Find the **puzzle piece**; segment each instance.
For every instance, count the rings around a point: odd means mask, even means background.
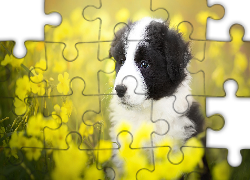
[[[155,146],[153,147],[154,155],[154,163],[153,161],[154,169],[152,170],[146,169],[142,169],[138,171],[137,178],[140,179],[178,179],[182,177],[184,172],[185,173],[189,173],[193,171],[201,159],[204,153],[204,149],[200,142],[196,139],[192,138],[187,141],[187,143],[181,148],[181,152],[176,151],[173,153],[172,160],[169,159],[171,159],[169,155],[169,154],[174,150],[167,146],[163,145],[167,143],[173,144],[172,143],[171,141],[163,141],[163,143],[160,143],[160,146]],[[173,159],[175,160],[180,159],[182,160],[177,163],[173,163]],[[193,148],[192,145],[196,145]],[[169,169],[169,171],[166,170]]]
[[[206,108],[207,110],[206,101],[206,96],[191,96],[193,97],[195,101],[199,103],[199,108],[204,119],[205,119],[204,121],[205,123],[203,128],[202,126],[201,132],[208,128],[210,128],[214,130],[219,130],[224,126],[225,122],[223,117],[219,114],[214,115],[209,117],[206,116]],[[189,98],[188,96],[187,98]]]
[[[155,9],[152,8],[152,0],[142,1],[144,0],[134,0],[129,3],[125,1],[120,1],[120,2],[112,0],[99,0],[99,4],[97,5],[90,5],[85,8],[83,12],[83,17],[87,20],[92,22],[93,21],[99,20],[99,25],[100,33],[98,39],[98,41],[111,41],[113,38],[115,33],[115,29],[118,24],[119,23],[126,24],[128,19],[132,17],[132,22],[140,19],[143,17],[149,16],[157,18],[162,18],[167,19],[168,15],[168,13],[165,9],[161,8]],[[107,12],[111,12],[112,11],[114,15],[110,16]],[[132,2],[133,6],[130,6]],[[109,5],[112,4],[112,6]]]
[[[226,171],[223,172],[225,172],[229,171],[228,176],[231,175],[232,178],[240,178],[242,177],[248,179],[250,177],[249,172],[245,171],[241,172],[242,169],[248,169],[249,167],[249,149],[242,149],[241,152],[242,158],[242,162],[240,166],[232,168],[230,165],[230,169]],[[225,160],[224,164],[226,164],[223,166],[229,166],[227,161]],[[227,154],[228,154],[227,152],[225,159],[227,159]]]
[[[68,85],[71,78],[76,77],[83,79],[85,85],[84,90],[84,95],[94,96],[95,95],[99,95],[104,91],[100,87],[99,81],[101,72],[108,74],[114,72],[114,60],[105,58],[100,60],[99,53],[99,43],[77,43],[76,48],[81,50],[81,51],[75,60],[68,61],[64,59],[63,54],[55,53],[55,51],[62,52],[65,47],[63,43],[46,43],[46,57],[48,64],[48,69],[45,74],[47,73],[55,80],[59,78],[58,73],[63,73],[68,72],[71,76],[66,79],[65,74],[63,76]],[[54,91],[50,96],[57,95],[68,95],[69,89],[71,88],[67,87],[68,91],[58,92]],[[108,78],[105,80],[108,81]]]
[[[42,161],[37,162],[32,160],[37,160],[40,158],[46,159],[45,154],[41,153],[42,149],[42,142],[34,137],[29,138],[26,136],[24,136],[24,132],[18,131],[20,132],[16,131],[15,132],[6,134],[7,137],[1,137],[1,134],[0,137],[5,139],[4,140],[0,142],[2,145],[1,158],[1,164],[2,164],[1,168],[1,172],[6,175],[6,177],[10,178],[16,176],[12,172],[18,171],[23,172],[17,176],[22,177],[24,177],[22,176],[33,178],[44,177],[44,175],[47,171],[47,166],[45,165],[47,164]],[[21,170],[25,169],[25,171]]]
[[[179,164],[183,161],[184,157],[182,150],[178,150],[181,146],[183,142],[179,141],[173,134],[179,134],[182,140],[181,132],[177,133],[178,128],[174,127],[175,126],[169,127],[169,121],[174,125],[172,121],[176,120],[171,116],[173,119],[166,115],[166,120],[158,120],[158,121],[154,128],[148,124],[149,120],[147,123],[144,119],[145,124],[142,123],[138,125],[139,129],[134,126],[130,128],[130,126],[136,118],[137,122],[143,121],[136,116],[137,111],[132,109],[127,113],[123,113],[122,117],[124,120],[119,121],[115,118],[119,118],[118,112],[115,112],[117,108],[112,108],[112,104],[117,105],[117,103],[114,103],[118,97],[114,96],[111,102],[111,109],[113,110],[111,114],[111,121],[114,125],[111,127],[111,131],[116,133],[111,133],[111,137],[113,137],[120,132],[125,131],[129,131],[133,136],[133,140],[130,145],[131,148],[138,148],[145,147],[149,148],[153,146],[158,143],[167,138],[169,138],[173,141],[167,142],[163,142],[166,144],[161,144],[161,147],[165,147],[169,150],[164,154],[169,157],[168,163],[171,167],[173,163],[174,165]],[[154,123],[153,118],[157,119],[157,115],[162,117],[162,112],[158,112],[162,103],[157,104],[157,101],[151,101],[151,113],[153,113],[149,115],[151,117],[151,122]],[[139,96],[145,95],[137,90],[138,82],[135,77],[125,77],[122,83],[128,85],[129,78],[130,81],[134,80],[135,89],[134,90],[135,95]],[[194,148],[204,148],[201,144],[191,142],[188,146]],[[165,103],[164,105],[167,107],[173,105],[174,97],[169,97],[169,104]],[[164,113],[170,114],[174,113],[178,115],[173,109],[165,109]],[[116,158],[113,160],[115,164],[119,164],[121,162]],[[180,120],[185,122],[185,116],[181,115],[177,118],[184,118]],[[151,140],[151,145],[149,142],[150,138],[147,137],[149,134],[152,135]],[[150,179],[156,175],[149,176],[147,175],[142,178],[151,177],[147,179]],[[178,173],[178,167],[174,167],[176,168],[176,174],[181,175],[181,173]],[[155,133],[162,136],[153,136]],[[154,103],[157,107],[152,108]],[[167,166],[164,164],[159,164],[162,166]],[[157,129],[158,131],[153,131],[153,129]],[[165,132],[159,130],[168,130]],[[165,177],[174,177],[170,175]],[[176,140],[175,144],[171,143]],[[143,114],[147,115],[145,111]],[[155,108],[156,112],[153,112]],[[134,117],[131,119],[130,121],[130,117]],[[164,173],[161,173],[162,177]],[[149,111],[147,108],[146,111]],[[175,154],[178,152],[178,155]],[[126,90],[129,91],[129,89]]]
[[[95,147],[97,148],[96,151],[96,169],[101,170],[103,169],[104,170],[106,175],[105,174],[106,179],[107,177],[112,180],[116,178],[116,173],[112,166],[109,162],[107,165],[107,162],[110,158],[112,155],[113,147],[112,142],[105,140],[100,139],[100,140],[97,146]]]
[[[12,51],[14,43],[12,42],[1,42],[0,47],[1,45],[1,53],[2,51],[0,68],[1,80],[0,84],[4,89],[4,97],[8,97],[12,98],[17,97],[22,101],[28,96],[30,92],[40,95],[40,96],[46,94],[45,90],[47,86],[46,82],[44,82],[43,75],[47,68],[47,64],[45,60],[45,47],[43,41],[26,41],[25,45],[28,51],[26,55],[23,59],[18,59],[13,56]],[[29,81],[29,76],[31,78]],[[35,67],[35,72],[34,70]]]
[[[243,77],[247,77],[248,69],[247,70],[248,64],[249,54],[248,50],[250,45],[250,43],[242,41],[242,38],[244,34],[242,27],[238,25],[233,25],[230,31],[232,41],[228,42],[207,41],[206,46],[205,56],[205,60],[201,62],[194,60],[191,61],[190,66],[188,70],[193,73],[197,72],[201,70],[204,72],[205,80],[205,95],[210,96],[223,96],[224,94],[223,85],[222,87],[224,81],[230,78],[232,78],[237,81],[239,85],[239,89],[236,96],[249,96],[250,93],[249,88],[249,84],[248,80]]]
[[[103,61],[103,60],[99,58],[98,47],[99,45],[97,43],[89,45],[83,43],[78,46],[90,56],[84,56],[86,55],[80,52],[79,58],[74,61],[70,62],[66,61],[60,54],[57,56],[52,50],[63,48],[63,44],[55,43],[45,43],[46,49],[46,55],[45,60],[41,59],[44,63],[42,67],[35,66],[35,71],[38,71],[42,73],[47,85],[39,88],[44,90],[43,93],[38,93],[38,97],[45,102],[40,105],[45,104],[45,109],[52,109],[46,114],[51,114],[57,104],[62,103],[61,98],[66,98],[70,101],[76,102],[74,105],[78,107],[77,110],[77,115],[76,119],[80,120],[85,118],[84,116],[88,118],[93,115],[84,114],[90,111],[95,113],[94,116],[100,114],[101,108],[101,99],[100,95],[105,92],[99,82],[100,75],[107,74],[100,69],[104,66],[100,62],[100,66],[91,66],[91,62],[96,64],[91,58],[96,57],[100,60],[96,62]],[[104,65],[105,71],[113,71],[112,62],[114,61],[109,59],[110,61]],[[111,78],[102,75],[102,80],[105,80],[104,84],[108,84],[107,83]],[[86,73],[81,77],[77,77],[77,73],[74,72],[84,71]],[[67,71],[74,77],[70,80]],[[93,79],[96,79],[96,84],[93,83]],[[55,62],[54,58],[59,59]],[[15,92],[24,92],[20,90]],[[33,95],[28,98],[32,99]],[[82,103],[80,102],[90,102],[88,103]],[[61,96],[60,100],[57,98]],[[24,113],[25,109],[21,112]],[[111,67],[109,64],[111,61]],[[97,67],[94,69],[91,67]],[[97,91],[93,91],[94,88]],[[50,108],[46,108],[47,105]],[[40,68],[43,70],[45,71],[41,71]],[[58,56],[62,58],[57,58]],[[63,74],[58,74],[61,72]],[[31,81],[33,80],[31,76]],[[39,81],[38,85],[41,83]]]
[[[47,111],[47,114],[51,114],[55,113],[57,115],[62,116],[62,122],[65,123],[69,123],[71,118],[74,119],[75,123],[71,122],[71,124],[73,124],[77,123],[79,126],[81,122],[83,122],[89,125],[91,124],[92,125],[102,120],[101,118],[100,120],[101,106],[101,96],[87,96],[83,94],[83,91],[85,87],[84,81],[80,78],[73,78],[70,84],[71,84],[71,89],[69,95],[68,95],[63,96],[53,95],[49,97],[45,97],[43,98],[46,102],[46,109],[43,109]],[[88,121],[88,123],[85,122]],[[86,103],[81,103],[84,102]]]
[[[208,2],[208,6],[211,6],[215,4],[219,4],[223,5],[226,11],[226,12],[223,18],[218,21],[215,21],[209,18],[208,17],[207,25],[208,29],[207,30],[207,39],[223,41],[229,41],[230,37],[228,33],[230,28],[233,24],[241,24],[245,29],[246,30],[244,38],[245,42],[250,40],[250,35],[249,31],[250,25],[249,27],[248,19],[243,17],[247,17],[250,15],[248,11],[248,1],[244,0],[237,1],[229,0],[209,0]]]
[[[152,148],[134,148],[132,147],[133,139],[134,141],[133,136],[129,131],[123,130],[117,135],[117,148],[113,148],[113,152],[114,156],[112,159],[114,164],[113,164],[108,167],[111,167],[116,173],[116,179],[133,179],[136,177],[137,171],[143,168],[150,169],[154,168],[153,167],[153,153]],[[110,177],[109,173],[107,177]],[[101,152],[102,153],[100,150],[99,153]]]
[[[17,170],[21,171],[22,169],[23,168],[19,165],[22,163],[24,156],[23,152],[21,150],[17,151],[11,150],[10,148],[6,147],[1,147],[0,155],[1,159],[0,158],[1,168],[0,170],[1,176],[5,176],[6,179],[10,179],[15,177],[16,176],[12,173],[10,172],[15,172]],[[10,154],[15,154],[16,156],[16,158],[12,157],[11,159]]]
[[[72,179],[70,178],[76,179],[80,178],[85,180],[92,179],[104,179],[104,173],[101,168],[99,171],[94,164],[86,166],[89,162],[88,161],[89,152],[94,150],[89,148],[84,147],[81,143],[82,141],[82,137],[78,132],[74,131],[72,131],[66,136],[65,140],[68,146],[69,147],[63,150],[55,150],[53,151],[53,155],[55,163],[55,168],[51,175],[53,179],[61,179],[62,177],[66,179]],[[76,143],[73,143],[70,139],[69,137],[75,135],[77,139],[81,139]],[[76,161],[76,163],[69,168],[66,166],[71,163],[73,162],[71,161]]]
[[[195,39],[206,40],[206,22],[208,17],[210,17],[216,20],[217,20],[222,18],[224,14],[224,10],[223,6],[217,4],[212,6],[208,7],[207,2],[206,0],[191,0],[187,1],[183,0],[177,0],[173,3],[172,1],[168,0],[153,0],[153,5],[151,5],[155,8],[163,8],[167,10],[168,12],[168,20],[174,24],[176,26],[180,23],[184,21],[186,21],[193,25],[193,32],[191,36],[192,39]]]
[[[90,6],[85,9],[84,16],[90,15],[90,18],[84,17],[88,20],[93,21],[99,18],[100,22],[100,27],[102,24],[101,31],[101,35],[100,40],[104,41],[111,40],[114,34],[114,29],[116,24],[121,22],[123,23],[127,23],[127,19],[132,17],[132,22],[141,19],[142,17],[149,16],[157,18],[162,18],[170,20],[174,19],[175,25],[177,25],[183,21],[188,21],[193,24],[196,30],[193,35],[195,39],[205,39],[206,26],[205,19],[199,20],[203,25],[199,26],[196,20],[197,13],[203,13],[202,16],[206,15],[207,17],[212,15],[214,19],[221,19],[224,13],[221,6],[213,7],[211,11],[206,10],[209,9],[204,1],[198,1],[194,0],[191,2],[186,2],[181,0],[177,2],[173,3],[166,1],[159,0],[157,1],[148,0],[147,3],[140,1],[133,1],[133,8],[128,4],[124,2],[119,2],[119,4],[114,1],[110,1],[104,0],[106,1],[100,1],[100,6]],[[112,11],[113,13],[115,10],[115,20],[111,19],[107,13],[111,11],[109,4],[113,3],[112,4],[116,3]],[[183,7],[190,7],[193,16],[188,16],[184,13],[186,12],[190,13],[190,11],[183,11]],[[89,8],[99,9],[99,13],[96,13],[92,10],[91,12]],[[205,33],[200,35],[195,36],[198,32]],[[194,10],[194,6],[199,8]],[[139,6],[140,11],[137,10]],[[110,23],[115,22],[114,25]],[[160,9],[162,11],[156,11]],[[185,5],[182,4],[185,3]],[[199,5],[196,4],[199,3]]]
[[[8,2],[4,2],[2,1],[0,6],[6,8],[3,8],[0,14],[1,22],[6,26],[0,30],[0,40],[3,41],[15,40],[16,44],[13,50],[14,57],[22,58],[26,55],[26,50],[24,44],[25,40],[35,40],[40,41],[44,40],[44,33],[43,28],[45,24],[51,24],[55,25],[60,24],[60,17],[58,13],[54,13],[49,15],[45,15],[43,7],[44,7],[44,0],[39,0],[35,1],[29,0],[17,1],[19,0],[9,0]],[[9,13],[10,6],[14,13]],[[7,19],[6,14],[9,14]],[[17,29],[18,26],[18,31]]]
[[[242,175],[243,171],[242,173],[241,171],[241,175],[235,175],[240,171],[236,171],[235,172],[236,168],[232,168],[228,163],[226,159],[227,159],[228,151],[227,149],[221,149],[223,148],[218,149],[214,148],[206,148],[206,155],[207,159],[210,169],[211,174],[214,179],[229,179],[235,177],[235,178],[240,177],[245,177],[243,176]],[[243,169],[248,167],[246,166]]]
[[[227,98],[222,99],[222,97],[218,98],[214,98],[208,97],[207,100],[207,105],[208,107],[206,112],[208,116],[218,112],[218,113],[222,113],[226,121],[223,129],[218,132],[214,132],[208,129],[207,132],[207,147],[228,148],[229,152],[228,157],[228,161],[231,166],[236,166],[240,165],[241,161],[241,157],[239,153],[240,149],[244,149],[249,148],[247,141],[246,134],[248,131],[248,121],[246,121],[247,117],[248,117],[247,112],[247,107],[249,107],[250,103],[248,98],[237,98],[237,101],[234,96],[237,90],[237,85],[235,81],[229,80],[231,81],[226,81],[224,85],[224,90],[225,88],[227,94]],[[235,129],[242,129],[238,132],[233,134],[231,132]],[[237,120],[237,123],[233,123],[233,122]]]
[[[110,107],[111,111],[110,115],[111,119],[110,119],[112,127],[110,129],[110,135],[113,142],[117,142],[117,135],[121,131],[126,130],[133,134],[133,141],[132,148],[145,147],[151,147],[154,139],[154,143],[162,139],[166,136],[173,136],[174,132],[179,130],[179,138],[181,139],[184,135],[182,131],[179,127],[172,127],[173,129],[169,126],[170,122],[172,123],[175,119],[172,117],[177,117],[182,118],[183,122],[187,120],[183,117],[175,112],[174,109],[164,109],[164,112],[160,111],[159,113],[160,106],[162,106],[161,101],[157,102],[158,101],[148,100],[144,101],[144,107],[140,109],[143,112],[144,116],[139,116],[136,107],[131,109],[126,109],[126,106],[122,107],[122,106],[117,107],[117,104],[119,104],[120,100],[119,94],[113,96],[110,103]],[[141,99],[145,96],[144,92],[140,91],[137,78],[131,75],[127,75],[122,81],[122,84],[126,84],[128,88],[127,91],[130,96],[129,98],[137,99]],[[174,96],[170,96],[167,101],[164,101],[165,105],[171,107],[175,99]],[[129,126],[134,123],[134,119],[137,119],[137,126]],[[162,115],[165,114],[166,119],[161,119]],[[167,114],[173,114],[170,118]],[[139,127],[145,127],[140,129],[141,131],[138,130]],[[120,112],[124,112],[121,117]],[[114,88],[113,93],[116,93]],[[132,101],[131,103],[137,103]]]
[[[200,60],[198,61],[203,61],[205,57],[205,53],[206,41],[204,40],[195,39],[191,38],[192,35],[194,31],[194,27],[193,26],[190,22],[184,21],[177,25],[177,30],[183,34],[184,35],[182,35],[185,40],[190,42],[191,46],[192,56],[193,54],[193,59]]]
[[[49,42],[53,42],[62,43],[64,47],[61,53],[62,53],[66,60],[70,61],[73,59],[77,58],[78,54],[78,50],[75,45],[80,42],[89,42],[98,41],[99,31],[99,22],[89,22],[83,18],[83,10],[89,3],[93,3],[96,1],[82,1],[78,0],[73,3],[69,0],[64,1],[58,1],[54,2],[50,1],[45,1],[46,6],[45,11],[48,14],[56,11],[60,13],[63,19],[61,25],[56,27],[45,26],[45,40]]]

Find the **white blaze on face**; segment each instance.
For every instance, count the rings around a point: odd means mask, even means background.
[[[147,88],[142,75],[134,60],[136,51],[138,47],[140,42],[139,40],[141,40],[145,39],[146,34],[145,33],[147,26],[153,21],[162,22],[164,21],[157,19],[153,19],[148,17],[142,19],[132,26],[132,28],[129,33],[127,45],[125,46],[126,60],[124,64],[120,69],[117,75],[114,86],[123,84],[128,88],[124,97],[127,102],[132,105],[138,105],[142,103],[146,98]],[[134,41],[137,40],[139,41]]]

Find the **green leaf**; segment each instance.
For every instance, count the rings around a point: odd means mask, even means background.
[[[26,70],[28,74],[29,73],[33,76],[35,75],[23,64],[21,64],[21,67],[24,68],[25,72]]]

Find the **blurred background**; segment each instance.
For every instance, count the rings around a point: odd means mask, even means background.
[[[115,74],[114,70],[115,60],[108,58],[111,41],[114,37],[114,33],[126,24],[129,19],[135,21],[148,16],[167,20],[172,28],[178,29],[183,35],[184,39],[191,42],[193,57],[187,70],[192,74],[192,95],[201,105],[201,109],[206,119],[206,127],[218,130],[224,126],[224,118],[219,115],[206,118],[206,96],[226,96],[222,85],[227,78],[234,78],[239,84],[238,96],[249,96],[250,92],[249,70],[249,43],[241,41],[245,31],[241,25],[234,25],[230,31],[232,42],[218,42],[206,39],[206,23],[208,16],[218,20],[224,15],[224,9],[219,6],[208,8],[205,0],[200,1],[194,0],[187,1],[177,0],[173,1],[167,0],[129,0],[125,1],[105,0],[101,1],[97,0],[88,1],[76,0],[72,1],[66,0],[46,0],[45,5],[45,13],[59,12],[62,17],[62,23],[57,27],[45,25],[45,42],[27,41],[25,44],[27,48],[27,55],[22,59],[17,59],[11,54],[15,42],[1,42],[0,47],[0,134],[1,143],[0,156],[1,169],[0,174],[2,179],[19,178],[31,179],[62,178],[63,172],[68,171],[76,175],[71,177],[85,179],[103,178],[105,176],[96,168],[102,169],[102,165],[95,163],[97,156],[95,151],[78,152],[76,147],[83,149],[93,149],[99,147],[101,139],[105,148],[112,148],[108,134],[110,125],[108,115],[108,104],[111,97]],[[227,162],[227,149],[206,149],[206,156],[214,179],[249,179],[250,174],[247,170],[250,166],[249,160],[250,154],[249,150],[242,150],[242,164],[236,168],[230,167]],[[67,149],[69,143],[73,143],[76,148],[71,150],[72,154],[55,153],[56,149]],[[81,165],[77,163],[69,170],[62,167],[71,164],[73,157],[85,159]],[[102,162],[108,161],[110,154],[106,153]],[[35,148],[21,148],[23,147],[37,147]],[[70,177],[69,173],[65,177]]]

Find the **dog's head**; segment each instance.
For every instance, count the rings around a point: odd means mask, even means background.
[[[189,61],[192,57],[189,48],[189,43],[184,41],[181,34],[174,29],[170,29],[166,23],[160,19],[144,18],[139,21],[133,23],[129,22],[128,25],[116,32],[116,36],[111,44],[110,53],[110,57],[113,57],[116,61],[116,78],[114,87],[121,103],[130,106],[142,105],[148,99],[158,100],[164,97],[172,95],[176,91],[178,87],[185,78],[187,74],[185,69]]]

